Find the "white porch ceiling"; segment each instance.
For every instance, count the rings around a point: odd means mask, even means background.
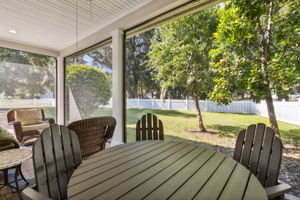
[[[0,40],[4,40],[48,49],[56,51],[60,51],[74,44],[76,40],[76,0],[0,0]],[[78,41],[90,35],[108,25],[144,6],[153,1],[154,0],[78,0]],[[16,34],[9,33],[9,30],[16,30]]]

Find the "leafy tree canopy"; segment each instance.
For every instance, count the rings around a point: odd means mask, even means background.
[[[148,55],[149,59],[148,66],[155,71],[155,79],[159,82],[162,87],[168,88],[183,87],[192,96],[196,104],[200,130],[205,131],[202,120],[200,108],[198,104],[199,96],[202,94],[206,94],[212,87],[212,74],[210,69],[208,53],[212,46],[212,35],[215,31],[217,26],[217,21],[216,8],[210,8],[192,15],[175,20],[156,29],[155,36],[151,43],[151,50]]]
[[[67,65],[66,79],[66,83],[68,87],[71,91],[74,97],[76,103],[78,107],[80,113],[83,117],[87,117],[91,114],[98,108],[102,105],[106,105],[111,97],[111,84],[109,79],[105,73],[98,69],[94,67],[86,65]]]
[[[0,68],[1,72],[0,77],[0,93],[3,93],[5,96],[13,98],[30,98],[32,99],[44,94],[48,91],[54,92],[55,86],[55,58],[47,56],[25,52],[11,49],[4,48],[0,48]]]
[[[219,24],[216,32],[214,35],[214,43],[217,48],[210,51],[210,55],[213,61],[212,64],[215,70],[217,77],[215,81],[216,85],[211,95],[211,99],[226,104],[230,102],[232,97],[232,88],[237,87],[239,90],[248,91],[254,100],[258,101],[262,99],[266,99],[271,126],[279,133],[273,103],[272,94],[285,95],[289,93],[299,78],[299,45],[300,37],[299,33],[300,27],[299,20],[300,22],[300,2],[296,0],[270,0],[262,1],[252,0],[248,1],[240,0],[233,0],[225,3],[225,7],[218,10],[219,20]]]

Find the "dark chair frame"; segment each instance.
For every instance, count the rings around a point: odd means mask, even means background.
[[[284,199],[284,193],[291,191],[291,187],[287,184],[278,181],[279,172],[281,163],[282,153],[283,146],[281,141],[275,134],[274,130],[262,123],[257,124],[253,124],[247,127],[248,128],[241,131],[240,130],[237,140],[233,157],[234,159],[242,164],[252,172],[259,180],[263,186],[264,186],[269,199]]]
[[[26,144],[27,140],[28,141],[36,138],[40,136],[38,135],[40,134],[38,130],[28,131],[23,131],[21,122],[16,120],[15,115],[15,111],[18,110],[31,109],[35,109],[38,107],[31,107],[29,108],[21,108],[13,109],[7,112],[7,120],[8,124],[12,125],[14,129],[16,136],[18,140],[21,144]],[[55,123],[55,122],[54,118],[46,118],[43,109],[41,109],[42,119],[43,122],[48,122],[51,126],[51,124]],[[35,141],[33,140],[31,143],[32,143]]]
[[[136,141],[151,140],[164,140],[164,132],[163,125],[162,121],[157,118],[157,116],[150,113],[146,113],[148,114],[142,116],[140,120],[137,121],[136,126]]]
[[[107,140],[111,139],[115,130],[116,122],[115,118],[108,116],[104,117],[97,117],[84,119],[72,122],[68,125],[69,129],[74,131],[77,135],[80,145],[82,156],[83,159],[87,159],[90,156],[100,151],[105,149],[105,147]]]

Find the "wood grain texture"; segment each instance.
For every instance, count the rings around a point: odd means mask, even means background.
[[[125,200],[146,199],[204,199],[242,199],[247,190],[253,190],[258,188],[258,194],[253,193],[252,197],[260,197],[261,200],[267,199],[266,194],[259,182],[256,178],[250,178],[250,171],[232,159],[212,150],[190,144],[174,142],[156,141],[143,141],[134,143],[121,145],[115,149],[109,150],[105,150],[91,158],[92,161],[87,160],[88,164],[82,163],[74,173],[68,185],[68,198],[72,200],[81,199],[121,199]],[[247,182],[252,181],[251,185]]]
[[[248,127],[247,130],[242,130],[239,134],[237,139],[236,146],[233,158],[242,164],[252,172],[258,179],[264,187],[272,186],[278,184],[278,178],[280,167],[283,147],[281,141],[275,134],[274,130],[262,123],[253,124]]]
[[[56,124],[52,124],[50,127],[44,130],[41,135],[36,141],[33,147],[33,160],[36,183],[38,191],[54,200],[59,199],[67,199],[67,186],[69,178],[74,170],[81,162],[81,157],[79,143],[77,137],[75,133],[69,132],[68,128],[64,126],[60,126]]]
[[[249,168],[250,170],[253,174],[257,174],[258,164],[259,166],[259,161],[261,153],[261,148],[264,136],[266,125],[261,123],[260,123],[258,124],[257,124],[255,133],[254,138],[254,142],[251,155],[250,160]]]
[[[245,166],[248,168],[250,158],[251,154],[253,140],[256,128],[256,125],[254,124],[249,126],[248,126],[246,131],[245,138],[245,142],[244,144],[242,153],[240,162]]]
[[[238,135],[235,146],[235,149],[233,157],[236,161],[240,162],[243,149],[244,142],[245,138],[246,130],[241,130]]]

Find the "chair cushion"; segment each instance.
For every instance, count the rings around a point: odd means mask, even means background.
[[[16,139],[9,131],[4,128],[1,128],[0,126],[0,138],[10,138],[16,140]],[[9,141],[0,141],[0,145],[3,146],[1,145],[6,145],[12,143]]]
[[[34,108],[32,109],[23,109],[17,110],[15,111],[16,116],[16,120],[20,121],[22,126],[27,125],[38,124],[42,123],[42,113],[40,108]]]
[[[31,131],[35,130],[44,129],[49,127],[49,123],[47,122],[45,122],[43,123],[30,125],[22,126],[22,131],[26,132],[27,131]]]

